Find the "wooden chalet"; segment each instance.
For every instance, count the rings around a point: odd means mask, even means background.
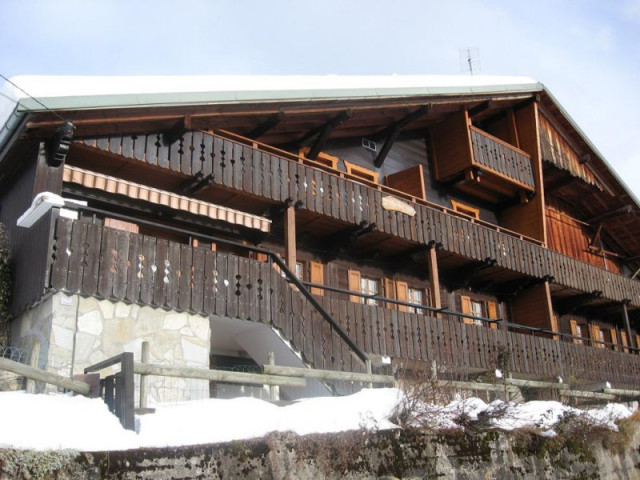
[[[264,364],[266,352],[282,347],[308,367],[364,372],[367,362],[401,364],[428,369],[433,362],[469,377],[503,368],[515,378],[585,384],[607,382],[621,389],[640,389],[640,207],[637,200],[545,87],[530,79],[516,77],[327,77],[66,78],[24,77],[14,79],[33,99],[7,85],[4,92],[17,101],[6,109],[0,139],[0,220],[9,230],[15,273],[13,344],[37,352],[43,366],[62,337],[72,340],[68,361],[78,370],[117,333],[125,349],[145,340],[158,343],[178,314],[205,320],[206,367]],[[84,306],[90,299],[117,312],[94,320]],[[39,202],[50,206],[27,227],[24,214],[41,193]],[[158,313],[159,323],[135,317],[132,328],[125,317],[144,308]],[[56,325],[57,307],[73,305],[82,315],[69,313]],[[89,334],[102,336],[91,345],[83,343]]]

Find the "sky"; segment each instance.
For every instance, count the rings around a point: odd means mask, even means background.
[[[25,74],[146,75],[251,74],[340,74],[359,75],[422,74],[470,74],[459,54],[470,47],[475,54],[475,73],[530,76],[547,87],[628,186],[640,197],[640,96],[636,90],[640,82],[640,0],[484,0],[316,0],[312,2],[297,0],[3,0],[0,4],[0,74],[8,77]]]

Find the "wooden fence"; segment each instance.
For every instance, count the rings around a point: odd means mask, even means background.
[[[585,292],[601,291],[604,297],[616,301],[628,301],[635,306],[640,306],[640,282],[556,253],[521,235],[484,222],[463,218],[450,210],[424,201],[398,191],[360,179],[356,182],[350,180],[347,174],[319,165],[311,166],[313,162],[237,137],[233,139],[204,132],[195,131],[187,133],[171,145],[164,145],[161,134],[89,138],[77,141],[85,146],[188,175],[202,174],[207,182],[226,188],[245,192],[277,202],[283,202],[288,199],[301,203],[305,209],[352,224],[358,224],[363,221],[375,225],[378,230],[418,244],[438,243],[445,250],[479,262],[491,258],[497,266],[537,278],[550,278],[557,284]],[[382,209],[382,197],[392,194],[411,202],[417,213],[413,217],[394,211]]]

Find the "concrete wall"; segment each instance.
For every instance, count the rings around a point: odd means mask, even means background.
[[[141,345],[144,340],[150,343],[150,363],[209,368],[210,336],[210,320],[206,317],[92,298],[56,293],[15,320],[12,333],[12,343],[30,353],[32,359],[38,358],[34,365],[65,376],[82,373],[86,367],[124,352],[133,352],[136,361],[140,361]],[[158,402],[182,400],[196,398],[208,398],[208,382],[150,377],[150,406]]]

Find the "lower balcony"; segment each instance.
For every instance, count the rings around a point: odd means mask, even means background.
[[[192,246],[174,241],[113,229],[93,222],[56,218],[53,234],[47,288],[87,296],[92,296],[167,309],[264,323],[278,330],[303,356],[307,363],[316,368],[361,371],[364,363],[357,359],[359,351],[371,356],[388,356],[396,364],[408,361],[426,368],[434,361],[454,371],[470,374],[488,373],[501,366],[518,378],[552,381],[558,377],[583,382],[610,382],[618,388],[640,388],[640,356],[622,352],[579,345],[565,336],[498,320],[478,319],[497,328],[487,328],[462,321],[465,315],[458,312],[423,310],[424,314],[412,313],[401,307],[389,308],[339,299],[331,295],[331,288],[325,287],[325,295],[311,296],[291,274],[270,261],[275,257],[247,246],[246,255]]]

